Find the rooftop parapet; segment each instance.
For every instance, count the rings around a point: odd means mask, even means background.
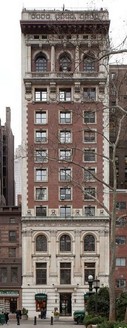
[[[64,21],[68,20],[77,21],[75,20],[81,21],[88,20],[98,20],[102,21],[109,20],[109,14],[107,10],[102,8],[99,10],[67,10],[69,9],[61,10],[53,10],[47,9],[49,10],[33,9],[28,9],[24,8],[22,11],[22,14],[21,19],[24,20],[34,20],[38,21],[42,20],[46,21],[47,20],[55,21],[60,20]]]

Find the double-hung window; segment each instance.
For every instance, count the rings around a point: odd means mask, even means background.
[[[60,181],[70,181],[71,179],[71,169],[65,168],[64,169],[60,169]]]
[[[84,88],[83,95],[83,99],[87,101],[93,101],[94,100],[95,102],[96,98],[96,88]]]
[[[70,88],[68,89],[60,89],[59,92],[59,100],[62,102],[70,102],[71,100],[71,89]]]
[[[95,131],[91,130],[85,130],[84,133],[84,142],[88,143],[95,142]]]
[[[60,123],[63,124],[67,124],[71,123],[71,112],[67,111],[68,112],[60,112]]]
[[[35,161],[38,162],[47,162],[48,160],[48,154],[47,150],[36,150],[35,155]]]
[[[61,262],[60,265],[60,284],[71,284],[71,263],[65,262]]]
[[[89,123],[92,124],[90,123],[95,123],[95,112],[93,111],[84,111],[84,123]]]
[[[42,263],[43,262],[37,262],[36,265],[36,285],[46,285],[47,283],[47,264],[46,262]]]
[[[71,188],[65,188],[67,187],[63,188],[60,188],[60,200],[71,200]]]
[[[84,188],[84,199],[87,200],[94,199],[95,195],[95,188],[90,187],[88,188]]]
[[[45,181],[43,182],[47,181],[48,177],[47,169],[36,169],[36,182],[42,182]]]
[[[46,102],[47,100],[47,89],[35,89],[35,101],[38,102]]]
[[[60,131],[60,142],[63,143],[71,143],[71,131]]]
[[[84,161],[89,162],[95,162],[95,149],[85,149],[84,152]]]
[[[35,123],[38,124],[46,124],[47,122],[47,118],[46,111],[42,112],[41,111],[37,111],[35,114]]]
[[[35,138],[36,142],[43,143],[47,142],[47,131],[45,130],[41,131],[36,131],[36,140]]]
[[[60,150],[60,157],[59,158],[60,160],[71,161],[72,153],[72,151],[70,150]]]
[[[36,200],[45,201],[47,200],[47,188],[43,188],[39,187],[41,188],[36,188]]]

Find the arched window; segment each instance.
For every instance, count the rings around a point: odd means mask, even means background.
[[[89,251],[90,252],[95,251],[95,237],[93,235],[89,234],[85,236],[84,239],[84,251]]]
[[[62,235],[60,239],[60,251],[62,252],[71,251],[71,240],[70,236],[66,235]]]
[[[47,60],[45,56],[41,55],[40,54],[37,58],[36,56],[35,67],[37,68],[35,68],[37,72],[43,72],[47,71]]]
[[[71,60],[68,54],[64,54],[60,56],[60,61],[59,63],[60,67],[60,71],[70,71],[71,69]]]
[[[36,251],[40,251],[45,252],[47,251],[47,238],[43,235],[39,235],[38,237],[37,235],[36,242]]]
[[[92,55],[88,55],[84,56],[84,58],[83,67],[84,71],[91,72],[95,71],[95,57]]]

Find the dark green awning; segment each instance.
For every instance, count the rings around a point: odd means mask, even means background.
[[[37,293],[39,294],[35,294],[35,300],[45,300],[46,302],[47,298],[47,295],[43,293]]]

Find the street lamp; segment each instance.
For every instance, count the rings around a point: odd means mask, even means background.
[[[88,276],[89,291],[91,294],[92,292],[94,287],[95,291],[95,312],[97,315],[97,295],[98,297],[97,292],[100,287],[100,280],[96,278],[97,279],[93,279],[93,276],[91,275]]]
[[[95,289],[95,312],[97,315],[97,306],[98,296],[97,292],[100,287],[100,280],[96,278],[93,282],[94,284],[93,288]]]
[[[90,292],[92,292],[93,288],[93,277],[94,276],[90,275],[88,277],[89,291]]]

